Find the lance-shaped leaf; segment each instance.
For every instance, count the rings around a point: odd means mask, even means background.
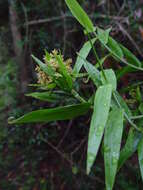
[[[73,105],[72,105],[61,107],[45,109],[38,110],[30,112],[19,118],[18,119],[10,120],[9,121],[10,124],[16,124],[33,123],[38,123],[36,122],[42,123],[46,123],[52,121],[63,120],[67,120],[72,119],[78,116],[83,115],[90,109],[90,104],[86,103],[81,104]]]
[[[120,151],[121,142],[123,129],[123,110],[121,109],[117,109],[115,108],[110,112],[108,120],[105,128],[104,143],[104,157],[105,169],[105,173],[106,189],[108,190],[112,190],[113,188],[114,183],[117,170],[118,162]]]
[[[108,38],[108,43],[106,45],[107,49],[115,56],[118,58],[122,59],[124,55],[122,51],[122,50],[117,42],[118,41],[116,41],[111,37]],[[103,45],[105,45],[104,42]]]
[[[122,97],[118,92],[119,91],[115,91],[114,94],[114,95],[116,99],[115,98],[117,106],[121,106],[128,118],[130,118],[132,115],[132,113],[128,106]]]
[[[55,102],[56,100],[60,100],[64,97],[63,96],[56,94],[55,94],[52,92],[36,92],[32,93],[26,94],[26,96],[30,96],[37,99],[49,102]]]
[[[117,78],[119,82],[120,79],[121,78],[128,73],[134,72],[138,71],[136,69],[129,66],[124,66],[126,67],[123,67],[116,72],[117,74]]]
[[[129,50],[127,48],[120,44],[120,46],[124,55],[124,57],[128,63],[131,63],[129,64],[134,65],[140,67],[142,66],[142,64],[138,58]],[[135,72],[138,70],[134,68],[129,67],[131,66],[127,66],[125,67],[124,67],[121,69],[117,71],[117,78],[120,79],[121,77],[127,73]]]
[[[87,31],[88,32],[93,32],[95,30],[92,22],[86,13],[82,8],[79,3],[75,0],[65,0],[65,1],[67,5],[71,11],[73,15],[79,22]]]
[[[55,72],[54,71],[52,68],[41,61],[33,55],[32,56],[32,57],[39,66],[41,69],[42,70],[48,75],[54,77]]]
[[[127,49],[127,48],[120,44],[120,46],[124,55],[124,57],[126,60],[128,62],[133,65],[135,65],[141,67],[142,65],[142,64],[136,56],[132,53],[131,52],[131,51]]]
[[[84,66],[86,70],[89,75],[89,76],[92,80],[94,84],[98,87],[101,85],[100,73],[96,68],[96,67],[92,65],[92,64],[87,61],[85,63],[84,61]]]
[[[87,41],[80,50],[77,57],[76,62],[73,69],[73,74],[77,74],[76,75],[80,72],[80,70],[82,67],[89,53],[92,48],[91,43],[90,45],[90,41]],[[95,38],[91,40],[92,44],[94,44],[96,40],[96,38]]]
[[[62,57],[59,55],[57,55],[56,58],[59,65],[60,71],[60,72],[63,76],[63,78],[64,78],[66,83],[67,83],[68,88],[71,90],[72,89],[73,81],[72,83],[72,78],[69,73],[64,63],[63,62]]]
[[[104,70],[104,71],[106,78],[106,80],[104,77],[102,71],[101,74],[101,80],[103,85],[107,84],[111,84],[113,89],[113,91],[115,91],[117,87],[117,81],[116,76],[113,70],[111,69],[106,69],[108,70]]]
[[[101,86],[97,89],[94,102],[94,109],[91,121],[88,140],[87,160],[87,171],[88,175],[94,162],[96,158],[97,153],[101,142],[104,131],[105,125],[108,118],[108,115],[110,107],[111,97],[112,91],[112,87],[109,83],[108,85]]]
[[[131,128],[128,135],[127,140],[125,145],[121,151],[118,165],[118,171],[121,168],[126,161],[126,160],[130,158],[137,149],[139,143],[142,135],[138,132],[136,131],[132,128]]]
[[[143,71],[143,69],[140,65],[139,67],[140,64],[139,61],[136,57],[132,57],[134,56],[128,53],[132,53],[130,51],[123,47],[121,47],[121,45],[111,37],[108,38],[108,43],[106,44],[101,41],[102,44],[108,49],[111,54],[112,52],[112,55],[120,61],[127,65],[128,66],[129,66],[135,69]]]
[[[111,28],[110,28],[106,30],[101,29],[97,27],[97,34],[98,38],[102,43],[107,44],[108,42],[109,34],[111,30]]]
[[[140,168],[142,179],[143,181],[143,136],[139,144],[138,149],[138,156]]]

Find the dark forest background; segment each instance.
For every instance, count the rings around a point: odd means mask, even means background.
[[[38,107],[48,107],[49,104],[38,101],[25,96],[26,93],[32,92],[33,88],[28,85],[37,81],[35,71],[35,64],[31,58],[31,53],[42,60],[45,48],[50,52],[54,49],[60,49],[66,58],[72,57],[73,63],[76,58],[76,52],[80,50],[86,38],[83,33],[82,29],[73,17],[67,8],[64,0],[0,0],[0,190],[81,190],[104,189],[104,170],[103,161],[99,155],[92,175],[86,177],[85,170],[86,147],[89,122],[87,118],[82,117],[75,120],[63,122],[56,122],[44,125],[9,126],[7,121],[10,116],[18,117],[25,113]],[[93,20],[94,24],[103,28],[112,27],[111,35],[118,41],[127,47],[142,61],[143,59],[143,0],[80,0],[79,2]],[[139,169],[136,155],[128,161],[120,172],[117,177],[115,188],[117,190],[143,190]],[[124,76],[118,86],[128,86],[128,84],[136,79],[143,80],[142,74],[137,74]],[[112,64],[112,60],[107,60],[107,66]],[[91,53],[90,60],[93,58]]]

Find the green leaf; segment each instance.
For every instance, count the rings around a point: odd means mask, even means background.
[[[86,59],[89,53],[92,48],[91,43],[90,45],[90,41],[87,41],[83,46],[80,51],[78,56],[77,57],[76,62],[74,66],[73,71],[74,74],[78,74]],[[91,40],[92,42],[92,44],[94,44],[96,40],[96,38],[95,38]]]
[[[33,55],[32,56],[32,57],[42,70],[48,75],[54,77],[55,72],[54,71],[52,68],[41,61]]]
[[[50,61],[51,57],[51,56],[47,50],[45,48],[45,56],[46,60]]]
[[[104,157],[105,169],[105,173],[106,189],[108,190],[112,190],[113,188],[114,183],[117,170],[119,156],[120,154],[120,149],[122,136],[123,128],[123,110],[121,109],[114,109],[110,112],[109,116],[105,130],[104,141]]]
[[[95,29],[92,22],[86,13],[82,8],[79,3],[75,0],[65,0],[65,1],[67,5],[71,11],[73,15],[78,21],[87,31],[88,32],[94,32],[95,30]]]
[[[58,62],[60,68],[60,72],[63,76],[65,80],[64,82],[67,82],[68,87],[71,91],[73,84],[72,77],[70,75],[67,70],[66,66],[64,64],[60,55],[57,55],[56,58]]]
[[[140,103],[139,108],[140,113],[143,114],[143,103]]]
[[[118,171],[121,168],[126,161],[126,160],[130,158],[137,149],[139,143],[141,138],[141,134],[133,129],[134,128],[130,128],[129,134],[128,135],[127,140],[125,144],[125,145],[121,151],[118,165]]]
[[[60,100],[62,97],[59,95],[55,94],[52,92],[36,92],[32,93],[26,94],[26,96],[30,96],[40,100],[51,102],[56,102],[56,100]]]
[[[132,115],[132,113],[128,106],[124,100],[116,90],[114,93],[114,95],[115,95],[117,100],[119,104],[118,105],[120,104],[122,108],[123,110],[124,108],[124,111],[128,117],[129,119]]]
[[[140,63],[138,61],[134,56],[134,59],[132,54],[132,56],[130,55],[129,54],[129,50],[125,49],[120,47],[120,43],[119,45],[113,38],[109,37],[108,39],[108,43],[106,44],[105,45],[102,41],[102,43],[108,50],[108,51],[112,53],[114,57],[118,59],[118,60],[122,62],[128,66],[129,66],[135,69],[143,71],[143,68],[135,65]],[[136,64],[132,64],[133,62],[134,60]],[[124,56],[125,53],[125,58]]]
[[[104,131],[104,128],[107,120],[110,107],[111,98],[112,90],[112,86],[110,85],[103,85],[105,86],[101,86],[97,89],[94,101],[94,109],[91,121],[88,140],[87,160],[87,173],[88,175],[94,162],[96,158],[97,153],[101,142]]]
[[[135,55],[131,53],[132,52],[127,49],[127,48],[120,44],[120,46],[124,55],[124,57],[128,63],[132,64],[133,65],[137,65],[135,66],[141,67],[142,65],[142,64]]]
[[[108,70],[104,70],[105,75],[107,80],[105,80],[105,79],[102,72],[100,72],[101,76],[101,80],[103,85],[107,84],[111,84],[112,85],[113,91],[115,91],[117,87],[117,81],[116,76],[113,70],[111,69],[106,69]]]
[[[25,116],[20,117],[20,118],[9,121],[10,124],[16,124],[33,123],[46,123],[52,121],[63,120],[67,120],[72,119],[81,115],[84,115],[90,108],[90,104],[86,103],[81,104],[73,105],[72,105],[61,107],[54,108],[44,109],[33,111],[24,115]]]
[[[134,72],[138,71],[136,69],[129,66],[124,66],[126,67],[123,67],[117,71],[117,79],[120,80],[120,78],[121,78],[126,74],[133,72]]]
[[[100,41],[104,44],[107,44],[108,42],[109,34],[111,30],[111,28],[110,28],[106,30],[101,29],[97,27],[97,36]]]
[[[110,53],[108,54],[104,57],[100,59],[100,63],[102,66],[105,61],[110,55]],[[97,62],[95,66],[97,68],[99,68],[99,62]]]
[[[101,85],[100,73],[96,68],[96,67],[91,64],[87,61],[85,63],[84,61],[84,66],[86,70],[89,75],[89,76],[92,80],[94,84],[98,87]]]
[[[45,89],[43,90],[47,89],[46,90],[50,89],[54,89],[56,86],[56,84],[55,83],[51,83],[47,85],[39,84],[30,84],[27,86],[38,87],[40,89]]]
[[[139,144],[138,149],[138,156],[140,168],[142,179],[143,181],[143,136]]]
[[[108,43],[106,44],[106,48],[116,57],[122,59],[124,55],[122,51],[122,50],[117,42],[118,41],[116,41],[111,37],[108,38]],[[104,43],[103,44],[104,46]]]

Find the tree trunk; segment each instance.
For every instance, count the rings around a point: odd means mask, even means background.
[[[24,92],[26,92],[26,89],[28,81],[28,73],[26,68],[25,57],[24,52],[22,46],[22,38],[20,30],[18,26],[18,22],[19,20],[18,15],[16,9],[16,0],[9,0],[9,17],[11,30],[12,34],[13,44],[14,53],[16,58],[16,61],[18,65],[19,71],[19,77],[20,83],[19,88],[20,86],[20,91],[23,95]]]

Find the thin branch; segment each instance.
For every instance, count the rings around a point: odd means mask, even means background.
[[[62,139],[61,140],[58,145],[57,148],[59,148],[67,136],[71,128],[73,121],[72,119],[71,122],[70,120],[67,128]]]
[[[48,23],[49,22],[58,21],[66,18],[66,19],[70,18],[68,19],[72,18],[73,19],[75,18],[71,15],[64,14],[64,15],[54,17],[50,18],[41,19],[37,20],[33,20],[29,21],[26,23],[24,23],[24,25],[28,25],[30,26],[35,25]],[[109,15],[108,18],[119,21],[126,20],[129,18],[127,17],[115,16]],[[97,16],[90,15],[89,14],[90,18],[96,19],[97,18],[102,19],[107,18],[107,15],[101,14]]]
[[[64,159],[69,163],[71,167],[75,165],[77,165],[65,155],[66,154],[62,152],[55,146],[47,140],[43,138],[42,137],[43,142],[47,143],[50,147],[54,150]],[[86,176],[88,177],[99,182],[99,183],[104,184],[104,183],[100,178],[93,176]],[[78,167],[79,171],[83,173],[85,175],[87,175],[85,170],[81,169],[83,168]]]
[[[26,25],[30,25],[28,26],[35,25],[42,24],[55,21],[61,20],[67,18],[73,18],[73,16],[72,15],[68,15],[62,14],[64,15],[50,18],[36,20],[28,21],[30,22],[23,24]]]
[[[121,24],[117,22],[116,24],[117,24],[120,30],[121,32],[122,30],[122,33],[126,36],[127,36],[130,41],[134,46],[140,55],[142,57],[143,57],[142,53],[140,49],[134,40],[131,36]]]

